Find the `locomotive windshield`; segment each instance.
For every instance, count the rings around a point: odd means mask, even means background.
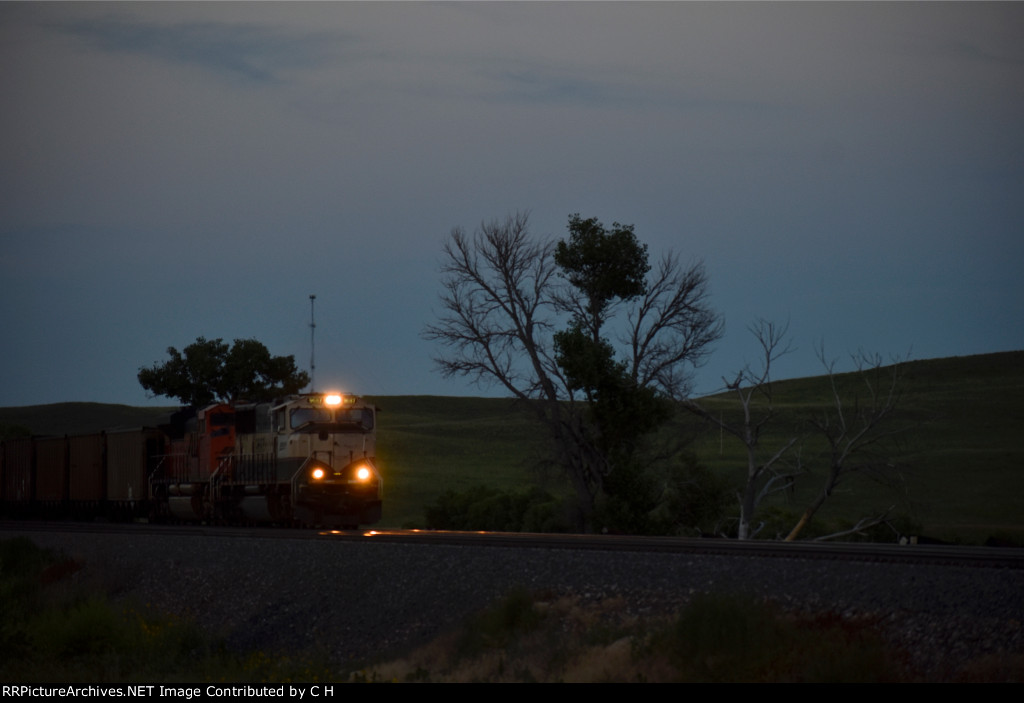
[[[332,412],[325,408],[316,408],[305,407],[292,409],[290,413],[290,424],[292,428],[297,428],[309,422],[318,423],[328,423],[332,421]]]
[[[370,408],[351,408],[349,409],[341,409],[336,411],[337,422],[351,426],[355,429],[366,431],[371,431],[374,427],[374,414]]]
[[[307,425],[314,425],[319,429],[338,432],[368,432],[374,430],[374,415],[371,408],[351,408],[332,410],[325,408],[305,408],[295,408],[290,411],[290,425],[294,430]]]

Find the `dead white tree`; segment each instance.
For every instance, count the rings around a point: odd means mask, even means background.
[[[684,406],[741,441],[745,448],[747,464],[745,482],[738,496],[740,510],[738,536],[740,540],[752,538],[756,532],[751,526],[759,504],[770,494],[791,487],[795,477],[793,471],[780,470],[781,460],[798,442],[800,436],[795,436],[784,442],[765,458],[760,445],[761,432],[776,416],[772,393],[771,368],[773,363],[792,350],[787,340],[788,325],[780,326],[762,319],[755,322],[750,328],[761,348],[762,355],[760,369],[755,372],[748,364],[732,380],[724,379],[725,388],[735,396],[742,411],[739,421],[726,420],[724,416],[710,411],[696,401],[685,401]]]
[[[766,497],[781,490],[792,490],[797,479],[821,475],[821,486],[785,539],[790,542],[796,538],[842,482],[855,473],[867,474],[877,480],[890,481],[898,478],[898,470],[888,451],[887,441],[901,430],[892,423],[898,404],[904,366],[900,358],[888,366],[883,365],[881,357],[861,352],[853,356],[856,372],[836,374],[836,361],[826,359],[823,346],[819,346],[818,357],[825,368],[830,390],[830,406],[805,418],[792,417],[793,429],[766,452],[761,445],[762,431],[779,417],[773,399],[771,368],[776,360],[791,351],[787,339],[788,325],[781,326],[759,319],[750,329],[757,340],[762,354],[760,369],[754,372],[748,365],[731,380],[723,379],[726,390],[735,395],[741,414],[735,421],[694,401],[688,401],[685,406],[721,430],[739,439],[744,446],[746,455],[746,480],[738,495],[739,511],[738,539],[750,539],[758,532],[753,522],[759,506]],[[890,510],[864,517],[850,530],[828,536],[832,538],[864,530],[887,521]],[[820,437],[824,442],[825,450],[808,458],[804,449]]]
[[[899,474],[889,452],[888,441],[902,430],[890,421],[897,409],[905,366],[901,358],[895,358],[889,366],[884,365],[880,355],[861,352],[853,356],[856,372],[840,376],[835,372],[836,361],[827,359],[823,345],[818,345],[818,357],[826,370],[831,392],[831,407],[812,416],[807,422],[815,434],[825,440],[826,448],[820,462],[825,468],[821,487],[785,540],[794,541],[805,526],[844,480],[854,473],[868,474],[878,480],[891,480]],[[887,518],[891,509],[880,514],[866,517],[857,524],[855,532],[883,523]]]

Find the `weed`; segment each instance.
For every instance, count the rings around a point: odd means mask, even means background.
[[[486,649],[502,649],[518,638],[536,629],[543,618],[541,611],[535,607],[533,598],[525,589],[515,589],[494,607],[479,613],[468,621],[458,645],[459,653],[465,656],[472,656]]]

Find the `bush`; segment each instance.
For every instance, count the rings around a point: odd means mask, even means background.
[[[609,532],[628,534],[667,535],[690,535],[715,532],[726,511],[730,498],[726,483],[689,455],[683,455],[666,466],[635,467],[630,471],[614,472],[605,483],[606,496],[599,501],[594,523]]]
[[[462,492],[446,491],[424,509],[427,529],[504,531],[509,532],[565,532],[569,529],[564,516],[564,502],[534,485],[524,491],[505,490],[479,485]]]

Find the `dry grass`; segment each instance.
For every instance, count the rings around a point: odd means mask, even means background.
[[[846,622],[827,618],[798,618],[778,611],[771,606],[736,598],[700,596],[682,613],[642,619],[630,614],[623,600],[613,599],[590,604],[573,597],[532,599],[518,592],[456,629],[400,659],[384,663],[358,673],[354,680],[404,682],[655,682],[692,681],[905,681],[917,678],[903,667],[900,654],[888,650],[870,624]]]

